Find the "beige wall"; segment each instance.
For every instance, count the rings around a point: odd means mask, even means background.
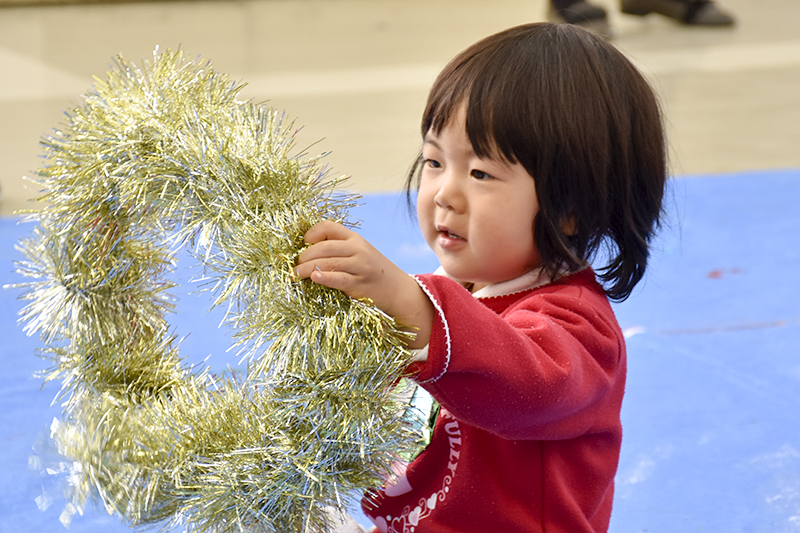
[[[134,60],[151,55],[156,44],[211,59],[217,69],[249,84],[243,94],[285,110],[303,127],[297,143],[318,152],[332,152],[327,161],[338,171],[352,175],[352,188],[361,191],[398,190],[419,143],[418,122],[428,87],[439,69],[456,53],[479,38],[509,26],[546,18],[546,0],[263,0],[177,1],[161,2],[97,2],[56,5],[12,6],[20,2],[5,1],[0,13],[0,215],[24,208],[32,192],[22,179],[38,168],[39,138],[58,125],[63,110],[77,104],[79,95],[91,86],[93,75],[103,76],[115,53]],[[596,0],[610,9],[617,36],[614,42],[648,74],[661,95],[667,115],[675,174],[699,174],[800,166],[800,3],[796,0],[718,0],[737,15],[740,23],[733,29],[687,28],[653,15],[643,19],[618,14],[615,0]]]

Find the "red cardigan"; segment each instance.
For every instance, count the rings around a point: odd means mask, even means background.
[[[368,492],[361,505],[382,533],[553,533],[606,532],[609,524],[621,439],[620,412],[626,375],[626,356],[623,336],[609,303],[590,268],[550,283],[535,279],[521,291],[481,298],[486,289],[473,295],[454,281],[434,274],[416,277],[437,310],[426,361],[411,364],[410,370],[416,379],[442,406],[429,446],[405,468],[400,468],[399,478],[381,490]]]

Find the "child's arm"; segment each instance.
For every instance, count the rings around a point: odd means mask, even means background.
[[[352,298],[370,298],[377,307],[392,317],[407,330],[416,334],[416,339],[407,343],[409,348],[423,348],[429,341],[434,311],[433,305],[415,280],[386,258],[358,234],[337,223],[324,220],[310,229],[304,236],[305,242],[312,245],[301,253],[297,260],[296,275],[300,278],[309,278],[315,283],[340,290]]]

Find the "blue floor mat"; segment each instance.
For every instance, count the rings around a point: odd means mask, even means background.
[[[628,341],[629,363],[628,388],[623,410],[624,439],[610,531],[615,533],[708,531],[721,532],[800,532],[800,282],[795,278],[800,262],[800,169],[675,179],[667,201],[667,224],[655,245],[648,275],[629,300],[614,307]],[[45,364],[34,356],[39,341],[26,337],[16,322],[20,306],[17,289],[0,290],[0,443],[0,532],[33,533],[63,531],[58,518],[64,502],[56,497],[46,512],[38,508],[47,479],[29,465],[32,448],[45,438],[59,407],[49,405],[58,389],[31,376]],[[407,214],[403,198],[397,194],[367,195],[352,214],[362,222],[360,232],[393,261],[410,273],[431,271],[438,265]],[[209,303],[184,286],[179,292],[179,309],[172,321],[179,334],[189,334],[182,351],[220,370],[238,362],[227,350],[229,340],[224,331],[216,329],[220,314],[204,313]],[[12,263],[19,255],[13,247],[31,228],[12,219],[0,219],[0,285],[19,282]],[[70,531],[112,533],[129,529],[100,509],[90,509],[74,519]]]

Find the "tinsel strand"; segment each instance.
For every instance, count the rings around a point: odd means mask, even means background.
[[[67,124],[43,141],[46,163],[39,172],[44,207],[28,216],[39,224],[19,246],[26,258],[18,272],[35,280],[24,284],[27,303],[21,314],[27,333],[39,335],[51,367],[41,374],[45,381],[62,380],[63,417],[52,429],[69,481],[65,519],[94,499],[132,524],[183,525],[198,532],[317,532],[330,528],[330,509],[344,510],[362,490],[381,484],[398,455],[413,452],[417,437],[409,408],[397,386],[409,357],[398,325],[374,306],[304,280],[296,281],[291,272],[306,230],[324,218],[344,222],[355,199],[336,190],[342,178],[330,179],[318,159],[293,154],[292,126],[279,111],[236,99],[241,88],[200,60],[189,61],[167,50],[139,68],[117,57],[106,80],[98,80],[81,105],[67,113]],[[234,342],[248,362],[246,375],[218,377],[184,363],[166,317],[173,308],[169,275],[174,269],[177,249],[186,246],[205,269],[214,303],[227,309],[226,321],[234,331]]]

